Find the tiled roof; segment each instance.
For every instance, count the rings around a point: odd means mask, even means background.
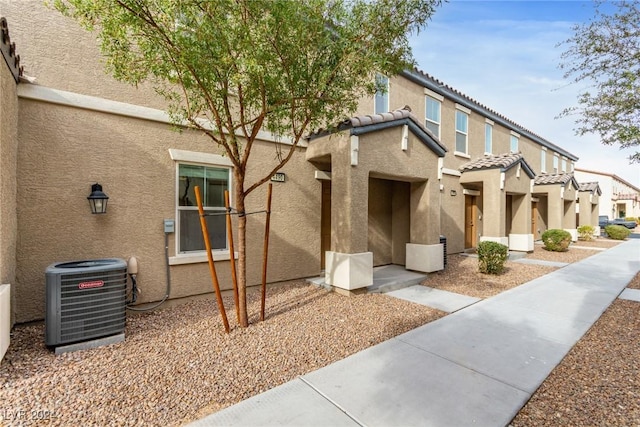
[[[534,183],[536,185],[559,184],[565,184],[570,181],[573,177],[573,175],[568,173],[564,173],[562,174],[544,174],[536,176]]]
[[[412,112],[410,106],[406,106],[401,109],[379,114],[357,116],[347,119],[340,124],[346,127],[357,127],[392,121],[412,117],[416,122],[420,122]]]
[[[506,154],[494,155],[487,155],[478,159],[469,162],[461,166],[459,170],[462,172],[467,171],[487,169],[498,168],[504,170],[508,169],[524,158],[520,153],[504,153]]]
[[[534,183],[534,185],[549,185],[558,184],[565,185],[571,182],[575,188],[575,189],[579,189],[579,185],[575,179],[572,173],[563,173],[561,174],[544,174],[536,176]]]
[[[403,76],[412,80],[437,92],[446,97],[448,95],[453,98],[459,98],[454,100],[472,109],[478,110],[489,119],[505,122],[506,126],[519,133],[525,134],[538,143],[562,154],[574,160],[578,160],[578,157],[556,145],[528,129],[518,124],[507,117],[499,113],[429,74],[415,67],[413,70],[406,70],[400,73]]]
[[[310,140],[345,130],[350,129],[353,135],[361,135],[369,132],[399,125],[407,124],[412,131],[429,147],[443,156],[447,150],[445,146],[441,144],[437,136],[424,126],[421,122],[411,111],[410,106],[406,106],[401,109],[383,113],[370,115],[354,116],[343,121],[333,128],[325,129],[321,129],[311,134],[306,138]]]
[[[0,31],[1,35],[0,46],[0,50],[16,82],[19,82],[20,76],[23,76],[23,67],[20,66],[20,56],[16,54],[16,48],[15,43],[10,42],[9,32],[7,20],[3,17],[0,20]]]
[[[579,191],[583,192],[593,192],[591,193],[598,191],[599,193],[599,183],[597,182],[587,182],[583,183],[579,183]]]

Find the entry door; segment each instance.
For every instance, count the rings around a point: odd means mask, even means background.
[[[537,233],[537,224],[538,210],[538,206],[537,202],[532,202],[532,206],[531,213],[532,214],[531,221],[531,234],[533,234],[535,240],[539,239],[538,238]]]
[[[465,195],[465,249],[470,248],[476,247],[477,243],[477,236],[476,227],[477,213],[476,196]]]
[[[325,269],[325,252],[331,250],[331,181],[327,180],[322,180],[321,213],[321,252],[320,256],[321,262],[321,269]]]

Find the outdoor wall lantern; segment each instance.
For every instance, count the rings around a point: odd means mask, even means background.
[[[451,191],[450,189],[450,194],[451,196],[455,196],[457,195],[457,191],[453,189]]]
[[[90,204],[92,214],[102,214],[106,213],[107,204],[109,197],[102,191],[102,187],[100,184],[96,183],[91,186],[91,194],[87,198]]]

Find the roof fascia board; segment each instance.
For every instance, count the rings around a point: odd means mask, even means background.
[[[510,169],[519,164],[521,164],[523,169],[530,179],[534,179],[535,178],[535,174],[531,168],[528,164],[524,159],[521,159],[517,161],[506,167],[500,167],[501,172],[505,172]]]
[[[408,118],[378,123],[370,125],[355,127],[351,128],[350,134],[357,136],[381,130],[387,129],[404,125],[408,125],[409,130],[417,136],[421,141],[424,144],[440,157],[444,157],[447,150],[438,143],[425,132],[412,120]]]
[[[466,98],[415,73],[409,70],[403,70],[400,75],[414,82],[459,104],[464,106],[477,113],[511,130],[515,131],[541,145],[554,150],[566,156],[573,161],[578,161],[578,157],[564,150],[552,143],[543,139],[527,130],[507,121],[495,113],[492,112],[486,108],[470,101]]]

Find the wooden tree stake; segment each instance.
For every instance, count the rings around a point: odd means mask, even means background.
[[[217,299],[218,307],[222,318],[226,333],[229,333],[230,329],[223,302],[213,259],[207,226],[202,203],[199,186],[195,186],[194,188],[198,209],[205,247],[207,254],[210,273]]]
[[[270,228],[271,201],[272,193],[272,184],[268,183],[267,200],[266,216],[265,227],[264,245],[263,254],[262,282],[261,320],[264,321],[265,316],[266,294],[267,263],[268,255],[269,236]]]
[[[232,279],[235,306],[238,324],[240,322],[239,299],[238,290],[236,269],[235,258],[234,243],[232,229],[232,225],[229,198],[229,194],[228,190],[225,190],[224,195],[225,203],[225,207],[227,212],[226,217],[227,230],[229,246],[230,256],[230,260]]]

